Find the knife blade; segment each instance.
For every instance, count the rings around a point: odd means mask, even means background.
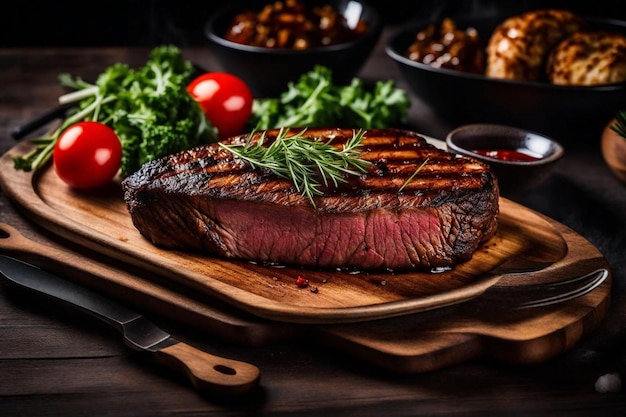
[[[15,127],[11,133],[12,139],[19,140],[22,138],[56,119],[63,119],[71,108],[76,107],[77,103],[65,103],[48,110],[22,125]]]
[[[244,394],[250,391],[259,383],[260,373],[257,367],[248,363],[216,356],[195,348],[176,339],[140,314],[112,299],[83,286],[74,283],[28,263],[0,254],[0,275],[4,276],[11,283],[37,292],[55,300],[63,302],[87,313],[116,328],[123,336],[126,345],[133,349],[152,353],[158,362],[171,368],[185,373],[195,388],[202,391],[211,391],[227,394]]]

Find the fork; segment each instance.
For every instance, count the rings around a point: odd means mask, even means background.
[[[542,307],[563,303],[583,296],[590,293],[606,281],[609,275],[609,270],[600,268],[593,271],[561,281],[533,284],[518,286],[494,286],[490,288],[477,298],[474,301],[482,306],[486,304],[491,304],[496,302],[503,305],[512,310],[524,310],[533,308]]]

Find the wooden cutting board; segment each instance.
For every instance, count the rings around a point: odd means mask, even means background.
[[[505,303],[483,303],[480,298],[450,307],[398,317],[357,323],[316,325],[277,322],[257,317],[183,287],[157,280],[146,271],[115,267],[109,258],[103,258],[78,246],[68,247],[66,242],[50,240],[42,244],[28,239],[9,225],[0,224],[0,250],[107,294],[152,314],[169,318],[235,344],[253,347],[294,340],[323,344],[378,368],[397,373],[414,373],[431,371],[479,357],[487,357],[517,365],[531,364],[547,360],[569,349],[599,325],[608,310],[610,299],[611,277],[589,294],[556,306],[520,311],[509,310]],[[564,226],[558,228],[577,256],[588,255],[571,264],[572,270],[555,270],[553,274],[533,274],[518,278],[526,285],[558,280],[559,276],[607,267],[606,261],[589,242]],[[514,277],[507,285],[518,286]]]
[[[337,323],[378,319],[413,313],[458,303],[476,297],[500,280],[501,276],[492,272],[503,263],[530,261],[529,268],[542,269],[547,264],[562,261],[567,253],[567,246],[562,236],[551,223],[537,214],[506,199],[502,199],[497,233],[476,252],[471,260],[444,272],[368,273],[353,274],[334,270],[326,271],[271,267],[244,262],[233,262],[205,255],[160,249],[143,238],[133,225],[122,197],[119,182],[97,190],[77,191],[66,186],[51,168],[40,170],[35,175],[12,170],[12,157],[25,151],[18,147],[0,158],[0,179],[7,194],[35,222],[63,237],[115,259],[210,296],[261,317],[278,321],[308,323]],[[294,284],[299,275],[310,281],[308,288],[300,288]]]
[[[500,312],[495,315],[481,307],[480,295],[495,285],[521,286],[539,282],[554,281],[608,266],[603,256],[586,240],[564,226],[503,198],[498,234],[483,246],[471,261],[445,273],[385,274],[351,274],[270,268],[157,249],[140,237],[130,222],[117,186],[95,192],[77,193],[64,186],[49,168],[35,175],[13,171],[11,157],[24,151],[18,146],[0,159],[0,183],[9,197],[37,224],[91,252],[89,258],[64,250],[57,241],[44,250],[25,240],[14,230],[5,231],[10,237],[0,241],[4,250],[34,262],[146,309],[198,327],[232,341],[253,346],[298,336],[326,343],[378,366],[400,372],[417,372],[434,369],[481,355],[487,355],[512,362],[527,363],[546,359],[572,346],[599,323],[608,308],[611,280],[607,280],[590,294],[556,307],[536,309],[523,312],[508,311],[506,305],[494,306]],[[317,292],[295,286],[296,275],[306,275]],[[497,266],[499,270],[526,268],[528,273],[493,274]],[[45,252],[52,261],[43,261],[40,254]]]

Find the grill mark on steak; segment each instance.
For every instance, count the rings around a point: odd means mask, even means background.
[[[426,192],[432,189],[437,191],[447,187],[474,188],[479,187],[482,180],[471,175],[472,171],[480,173],[486,169],[479,163],[471,164],[466,160],[461,160],[453,155],[445,153],[419,140],[419,136],[392,136],[370,135],[371,130],[364,138],[362,158],[374,162],[373,175],[359,178],[351,177],[346,185],[326,189],[326,193],[362,194],[364,190],[372,192],[381,191],[388,194],[390,188],[400,188],[416,170],[416,162],[420,164],[428,157],[429,163],[420,170],[420,174],[405,189]],[[196,172],[199,168],[192,162],[185,162],[185,158],[192,159],[201,158],[207,162],[200,164],[203,173],[209,175],[207,187],[212,190],[219,190],[221,195],[238,194],[242,187],[257,187],[260,195],[266,192],[283,193],[295,189],[291,181],[279,179],[270,174],[259,171],[251,171],[248,165],[234,159],[231,153],[223,149],[216,147],[199,155],[195,150],[182,154],[183,158],[176,158],[172,163],[181,165],[179,172]],[[335,138],[332,143],[338,147],[342,146],[351,135],[351,130],[347,132],[343,129],[337,134],[337,130],[326,130],[322,132],[332,132]],[[247,136],[231,139],[235,143],[243,143]],[[459,176],[459,167],[464,169],[465,175]],[[308,205],[308,201],[303,196],[301,204]],[[446,176],[450,175],[454,177],[454,183]],[[271,139],[272,135],[268,134],[266,138]]]
[[[200,147],[151,162],[123,181],[125,199],[135,227],[149,240],[159,246],[209,252],[222,257],[317,268],[351,268],[361,270],[397,270],[448,267],[469,259],[480,244],[495,233],[498,210],[498,191],[496,178],[487,166],[476,160],[448,153],[432,146],[416,133],[392,129],[366,131],[362,144],[362,158],[373,162],[366,174],[347,177],[347,182],[336,188],[323,189],[324,195],[315,198],[317,212],[306,197],[297,192],[293,184],[266,171],[253,169],[216,144]],[[324,139],[332,138],[332,144],[339,147],[353,136],[353,129],[307,129],[305,135]],[[398,192],[427,157],[427,162],[402,192]],[[245,143],[246,135],[228,139],[232,143]],[[278,134],[278,130],[266,132],[266,140],[270,140]]]

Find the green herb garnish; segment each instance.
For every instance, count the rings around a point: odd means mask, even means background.
[[[399,194],[414,178],[423,168],[426,164],[430,158],[426,158],[422,163],[413,173],[404,183],[399,189],[398,192]]]
[[[362,79],[353,78],[349,85],[338,85],[334,83],[331,69],[318,65],[312,70],[302,75],[297,82],[288,83],[287,90],[277,98],[255,99],[252,116],[248,122],[248,129],[262,130],[285,127],[317,127],[336,126],[355,127],[363,129],[384,128],[395,126],[406,122],[411,103],[406,92],[396,87],[392,80],[376,82],[372,89],[367,89]]]
[[[60,84],[75,90],[59,98],[60,104],[76,102],[76,108],[51,135],[34,140],[35,149],[28,154],[14,159],[14,168],[28,171],[35,170],[43,165],[51,156],[57,139],[66,128],[79,121],[88,120],[101,122],[111,127],[116,133],[122,144],[123,150],[121,167],[122,175],[126,177],[148,161],[202,144],[217,141],[217,131],[207,120],[202,110],[187,92],[186,87],[194,73],[194,68],[190,61],[185,60],[180,49],[174,46],[160,46],[152,50],[145,65],[135,70],[122,63],[113,64],[104,70],[93,84],[63,73],[59,77]]]
[[[616,115],[616,119],[615,123],[611,125],[611,129],[617,133],[626,140],[626,110],[621,110],[623,111],[619,111]]]
[[[308,198],[315,208],[314,196],[324,194],[320,188],[322,184],[327,187],[331,184],[336,187],[341,183],[347,183],[346,175],[359,175],[365,172],[372,162],[361,159],[359,148],[363,139],[363,131],[354,132],[353,136],[339,149],[331,144],[332,139],[325,142],[317,138],[308,138],[304,136],[305,129],[290,137],[288,128],[281,128],[273,142],[265,146],[265,132],[261,133],[256,143],[252,143],[254,132],[249,135],[245,145],[227,145],[220,142],[220,146],[232,152],[236,157],[245,161],[255,169],[266,169],[279,177],[292,181],[297,191]]]

